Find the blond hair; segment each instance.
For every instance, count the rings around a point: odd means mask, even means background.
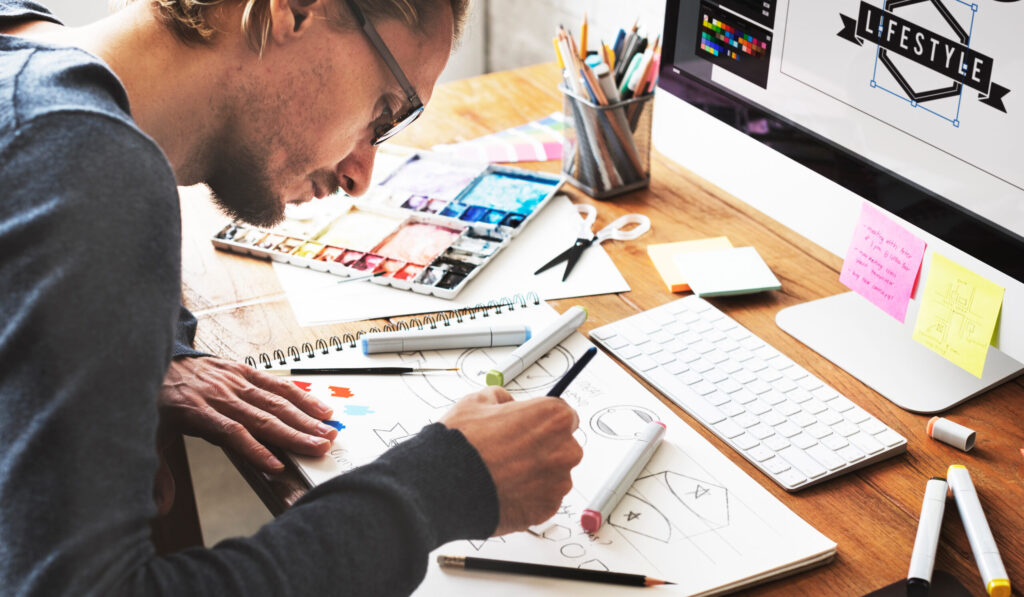
[[[229,3],[241,1],[244,5],[241,25],[241,30],[253,50],[261,56],[270,33],[271,23],[269,11],[269,0],[147,0],[159,7],[161,16],[170,29],[185,43],[202,44],[211,41],[217,32],[211,22],[211,15]],[[470,0],[354,0],[369,20],[395,19],[414,29],[420,30],[446,1],[450,2],[454,21],[453,40],[457,41],[463,29],[468,13]],[[327,20],[340,27],[354,26],[342,0],[332,0]],[[138,0],[111,0],[112,7],[121,7]]]

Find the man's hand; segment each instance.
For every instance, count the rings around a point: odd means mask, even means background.
[[[554,515],[572,485],[570,470],[582,460],[582,449],[572,436],[579,422],[577,413],[561,399],[548,397],[516,401],[502,387],[491,387],[462,399],[441,420],[448,428],[460,430],[477,450],[490,471],[498,493],[500,516],[496,535],[522,530],[530,525],[540,523]]]
[[[201,437],[215,444],[233,449],[257,468],[269,472],[280,472],[285,466],[259,442],[265,442],[303,455],[318,456],[325,454],[338,431],[320,422],[331,415],[331,409],[290,382],[262,372],[243,364],[211,357],[187,357],[173,360],[166,374],[157,402],[162,424],[169,424],[182,433]]]

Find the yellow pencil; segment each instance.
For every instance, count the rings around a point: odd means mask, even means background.
[[[584,17],[581,29],[579,56],[581,60],[585,60],[587,53],[587,45],[588,25],[586,12],[584,13]]]
[[[602,42],[603,48],[605,52],[605,60],[610,70],[614,71],[615,61],[615,54],[612,48]]]
[[[563,70],[565,69],[565,64],[559,47],[559,43],[557,35],[552,39],[553,43],[559,65],[560,69]]]

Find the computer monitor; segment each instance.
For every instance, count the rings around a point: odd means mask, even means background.
[[[924,413],[940,412],[1022,372],[1024,357],[1024,160],[1020,149],[1024,128],[1024,56],[1019,42],[1024,24],[1024,0],[889,0],[668,0],[653,128],[656,149],[840,257],[845,255],[864,201],[868,201],[928,243],[917,291],[902,324],[852,291],[780,310],[775,321],[785,330],[904,409]],[[981,380],[914,341],[912,335],[932,253],[936,251],[1005,288],[1002,312]]]

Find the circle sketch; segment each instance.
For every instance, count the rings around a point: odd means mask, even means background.
[[[628,405],[607,407],[596,412],[590,419],[590,427],[597,434],[610,439],[621,440],[631,440],[636,438],[650,422],[658,420],[657,415],[652,411],[644,407]]]

